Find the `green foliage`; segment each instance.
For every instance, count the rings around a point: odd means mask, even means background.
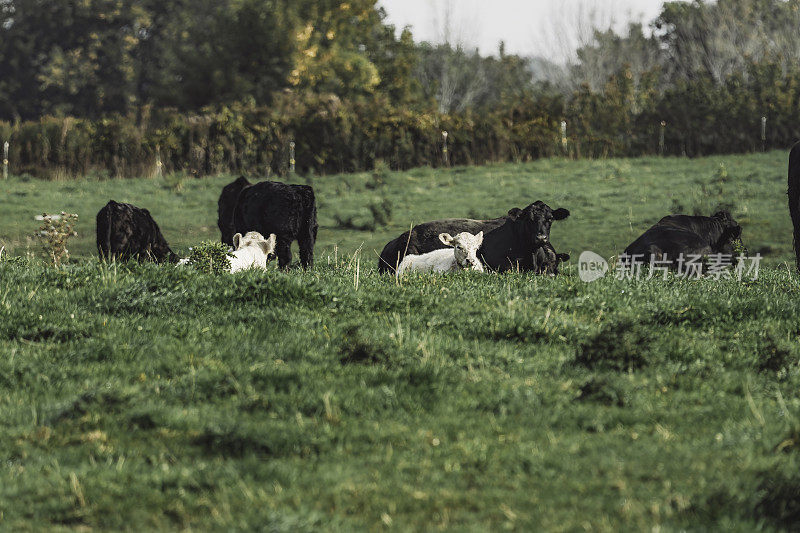
[[[221,274],[230,270],[230,263],[228,246],[218,241],[204,241],[190,249],[189,260],[189,265],[202,272],[209,274]]]
[[[800,76],[797,27],[800,22],[799,0],[731,0],[723,2],[665,3],[649,37],[641,23],[629,24],[625,35],[606,29],[595,31],[592,41],[577,50],[577,64],[543,75],[535,71],[545,60],[531,60],[506,53],[502,44],[496,56],[485,57],[456,45],[416,43],[407,28],[398,35],[376,0],[327,1],[297,0],[210,0],[163,2],[152,0],[75,2],[54,0],[44,10],[36,0],[5,0],[0,7],[0,120],[0,140],[11,139],[13,170],[58,179],[93,173],[103,177],[146,176],[181,170],[195,176],[223,172],[285,175],[288,171],[288,142],[296,140],[300,174],[365,171],[381,160],[393,169],[443,165],[440,130],[451,132],[450,161],[455,165],[508,161],[520,162],[556,155],[593,158],[661,153],[669,154],[694,156],[784,148],[800,137]],[[567,144],[561,145],[560,123],[567,122]],[[761,117],[768,125],[761,139]]]

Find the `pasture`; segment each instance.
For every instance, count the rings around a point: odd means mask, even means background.
[[[94,259],[94,213],[111,198],[148,208],[177,253],[204,239],[216,239],[216,196],[230,178],[42,182],[17,176],[0,184],[0,243],[17,256],[0,260],[0,528],[351,530],[355,529],[552,530],[786,530],[800,523],[800,281],[791,267],[791,229],[786,204],[786,152],[745,156],[589,161],[545,160],[527,164],[318,177],[309,180],[317,194],[320,224],[315,270],[214,276],[171,265],[101,264]],[[573,213],[553,226],[552,243],[573,256],[558,278],[461,272],[447,277],[412,275],[400,281],[375,273],[376,251],[414,222],[450,216],[495,217],[539,198]],[[726,204],[744,228],[744,245],[766,257],[758,281],[616,280],[610,277],[585,285],[576,276],[577,255],[587,248],[609,258],[668,211],[709,212]],[[81,215],[71,263],[58,270],[24,254],[36,252],[34,214],[65,210]]]

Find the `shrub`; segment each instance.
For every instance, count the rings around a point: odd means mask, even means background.
[[[229,252],[227,246],[219,242],[213,241],[204,241],[192,248],[188,260],[189,265],[202,272],[209,274],[220,274],[229,270],[230,266]]]
[[[78,235],[74,228],[77,221],[78,214],[69,214],[62,211],[59,215],[54,215],[42,214],[40,218],[42,223],[36,236],[41,242],[45,253],[49,258],[53,260],[54,265],[59,265],[63,261],[69,259],[69,253],[66,246],[69,238]]]

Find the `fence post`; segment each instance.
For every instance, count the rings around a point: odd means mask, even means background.
[[[450,166],[449,161],[448,147],[447,143],[448,133],[447,131],[442,131],[443,143],[443,157],[445,166],[448,167]]]
[[[761,118],[761,134],[762,148],[762,152],[764,152],[766,147],[766,127],[767,119],[764,115]]]
[[[3,147],[3,179],[8,179],[8,169],[9,159],[8,161],[9,153],[9,141],[5,141]]]
[[[562,150],[565,156],[567,153],[567,122],[564,120],[562,120],[560,125],[561,129],[561,140]]]
[[[159,177],[163,176],[162,175],[162,169],[163,165],[160,156],[160,147],[157,146],[156,155],[156,175]]]
[[[290,173],[294,174],[295,172],[296,165],[295,152],[295,143],[294,141],[290,141],[289,145],[290,151],[290,161],[289,159],[290,167]]]
[[[664,156],[665,140],[665,132],[666,122],[662,120],[660,123],[659,149],[660,156]]]

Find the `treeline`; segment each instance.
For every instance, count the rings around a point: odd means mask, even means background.
[[[396,32],[374,0],[206,0],[163,2],[152,0],[0,0],[0,141],[9,140],[13,171],[44,175],[84,175],[135,176],[180,170],[199,175],[221,172],[285,174],[289,167],[289,143],[295,142],[298,172],[326,173],[370,169],[381,162],[398,169],[444,163],[442,131],[448,131],[449,164],[479,164],[492,161],[521,161],[559,154],[580,157],[626,156],[658,153],[696,155],[785,147],[800,137],[800,0],[721,0],[715,3],[667,2],[648,35],[641,25],[631,25],[626,35],[597,30],[571,66],[546,69],[559,75],[541,76],[542,61],[506,54],[501,44],[498,56],[485,57],[457,45],[415,43],[409,31]]]

